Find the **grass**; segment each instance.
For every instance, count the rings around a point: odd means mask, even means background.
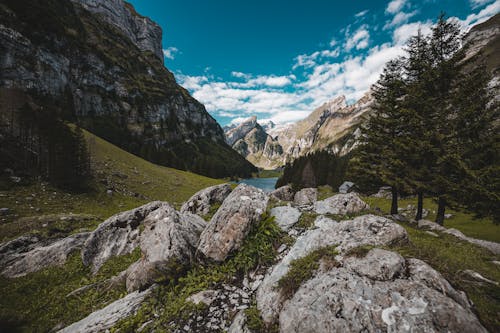
[[[246,318],[246,327],[253,333],[279,333],[279,326],[277,323],[269,325],[266,325],[261,316],[260,312],[257,307],[255,303],[248,308],[244,310]]]
[[[451,218],[445,220],[443,225],[447,228],[455,228],[461,231],[467,236],[490,241],[500,242],[500,225],[494,224],[492,220],[488,218],[477,218],[472,214],[463,211],[447,208],[446,213],[453,214]],[[378,207],[383,213],[388,214],[390,210],[391,199],[368,197],[364,197],[363,200],[365,200],[370,206],[373,209]],[[424,198],[424,209],[428,209],[429,215],[425,218],[428,220],[434,221],[436,216],[437,204],[432,198]],[[416,206],[417,202],[416,198],[399,199],[399,207],[406,207],[410,205]]]
[[[169,201],[177,208],[194,193],[203,188],[224,182],[191,173],[156,165],[146,161],[119,148],[85,131],[85,135],[89,145],[94,179],[90,189],[84,193],[73,193],[56,188],[46,183],[36,180],[20,184],[4,184],[0,193],[0,206],[10,208],[10,214],[1,217],[0,232],[0,242],[10,239],[29,232],[45,234],[47,228],[54,225],[53,217],[73,214],[83,216],[93,216],[89,219],[79,219],[77,223],[65,223],[64,229],[69,233],[82,228],[91,229],[103,220],[116,213],[136,207],[153,200]],[[111,196],[106,193],[107,189],[113,189]]]
[[[295,227],[301,229],[310,229],[314,225],[314,221],[315,221],[318,215],[316,213],[310,212],[303,212],[299,218],[298,222],[296,223]]]
[[[90,268],[83,265],[79,253],[73,253],[63,267],[51,267],[44,270],[14,279],[0,278],[0,327],[9,332],[48,332],[56,326],[65,326],[81,319],[91,313],[103,307],[126,294],[125,285],[109,286],[99,286],[100,283],[122,271],[141,256],[138,249],[129,255],[115,257],[109,260],[105,264],[95,276],[91,275]],[[66,296],[71,292],[81,287],[95,283],[96,286],[71,296]]]
[[[323,200],[328,198],[336,194],[331,186],[328,185],[318,186],[318,195],[317,200]]]
[[[283,170],[279,169],[269,170],[264,169],[260,169],[258,173],[253,176],[256,178],[279,178],[283,174]]]

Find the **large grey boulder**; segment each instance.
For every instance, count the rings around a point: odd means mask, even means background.
[[[283,231],[288,231],[293,225],[297,223],[301,215],[302,214],[300,210],[294,207],[288,206],[278,206],[280,207],[275,207],[271,209],[270,214],[271,216],[275,217],[275,221]]]
[[[181,214],[170,206],[163,206],[149,214],[143,222],[144,230],[140,236],[140,247],[142,254],[142,258],[137,262],[130,266],[127,272],[126,285],[129,292],[139,289],[142,289],[152,284],[158,276],[176,274],[178,270],[189,265],[193,259],[200,234],[206,225],[205,221],[198,216],[190,213]]]
[[[239,184],[226,199],[201,234],[198,247],[198,251],[206,257],[216,261],[224,261],[230,252],[239,248],[250,229],[252,225],[260,222],[261,216],[267,208],[268,196],[261,190],[245,184]]]
[[[294,199],[294,195],[295,193],[290,185],[285,185],[275,190],[270,193],[270,197],[281,201],[293,201]]]
[[[196,193],[187,201],[183,204],[180,210],[181,213],[187,213],[187,212],[200,215],[200,216],[207,215],[210,211],[211,205],[218,203],[222,203],[231,192],[232,190],[230,184],[225,184],[217,185],[206,188],[201,190]]]
[[[351,192],[353,189],[355,184],[354,183],[349,181],[344,181],[339,187],[339,193],[344,194]]]
[[[353,192],[345,194],[338,194],[324,200],[319,201],[315,202],[314,207],[314,211],[318,214],[327,214],[342,215],[358,213],[364,210],[369,209],[369,205],[364,202],[356,193]]]
[[[342,254],[351,249],[364,245],[384,245],[407,240],[407,234],[403,227],[386,218],[373,215],[362,215],[351,220],[347,220],[336,223],[332,220],[330,224],[325,222],[318,224],[318,228],[306,232],[298,237],[294,245],[282,260],[269,271],[256,293],[257,306],[261,312],[262,317],[267,323],[271,323],[278,317],[283,301],[278,285],[279,280],[288,273],[291,261],[304,257],[314,251],[324,247],[336,245],[337,251]]]
[[[471,310],[471,304],[463,295],[455,291],[442,276],[422,261],[414,259],[406,260],[394,252],[372,249],[365,258],[349,258],[342,267],[334,268],[325,272],[320,272],[312,279],[304,283],[290,300],[285,303],[279,317],[280,331],[289,333],[358,332],[487,332]],[[428,272],[431,272],[432,280],[429,280]]]
[[[294,197],[294,203],[299,206],[311,205],[312,204],[317,201],[317,198],[318,192],[317,188],[304,188],[297,192]]]
[[[166,202],[155,201],[137,208],[114,215],[99,225],[91,234],[85,243],[82,253],[82,260],[85,265],[91,265],[92,272],[97,272],[102,265],[111,257],[131,253],[139,244],[140,226],[148,214],[156,210],[161,207],[170,207]]]
[[[64,264],[71,253],[81,249],[84,243],[89,236],[89,232],[85,232],[69,236],[45,245],[35,242],[36,237],[24,236],[3,245],[0,250],[0,260],[1,274],[6,277],[12,278],[19,277],[44,269],[51,266],[59,266]],[[20,246],[16,249],[14,246]],[[35,246],[36,243],[40,246]]]
[[[64,333],[84,333],[105,332],[121,320],[134,314],[138,309],[143,301],[151,292],[152,288],[151,288],[141,292],[138,291],[131,293],[99,310],[92,313],[83,319],[57,332]]]
[[[500,243],[473,238],[465,235],[457,229],[451,228],[450,229],[446,229],[442,232],[449,234],[458,238],[464,241],[471,243],[488,250],[496,255],[500,255]]]

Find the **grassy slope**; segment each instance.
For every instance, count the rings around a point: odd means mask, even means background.
[[[0,206],[10,208],[12,213],[6,216],[1,217],[2,221],[0,225],[0,242],[28,232],[36,232],[45,235],[57,235],[73,232],[82,228],[92,228],[106,218],[118,212],[133,208],[150,201],[157,200],[167,201],[178,207],[184,201],[197,191],[203,188],[222,182],[218,180],[153,164],[129,153],[85,131],[90,148],[94,178],[90,192],[77,194],[63,191],[42,182],[36,181],[26,185],[7,185],[5,190],[0,191]],[[61,217],[70,213],[78,215],[72,219],[61,219]],[[113,194],[109,195],[105,192],[109,188],[113,188]]]

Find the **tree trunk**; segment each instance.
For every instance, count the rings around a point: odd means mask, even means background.
[[[392,196],[391,210],[390,214],[392,215],[396,215],[398,212],[398,194],[397,189],[396,189],[393,187],[391,188]]]
[[[418,197],[417,210],[416,216],[415,218],[417,222],[423,218],[423,192],[421,191],[418,192]]]
[[[441,225],[445,224],[444,223],[444,217],[445,213],[446,201],[444,198],[445,197],[440,196],[438,200],[438,208],[435,222]]]

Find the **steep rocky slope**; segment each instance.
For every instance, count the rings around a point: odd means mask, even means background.
[[[237,174],[246,175],[255,169],[225,143],[222,129],[199,102],[190,96],[188,92],[177,84],[172,73],[163,66],[161,47],[161,28],[149,19],[139,15],[131,5],[119,0],[55,0],[45,1],[37,0],[29,2],[6,0],[0,6],[0,88],[8,91],[15,89],[20,90],[46,109],[53,109],[67,120],[80,122],[83,127],[127,150],[157,163],[219,177]],[[12,120],[3,113],[2,124],[13,127]],[[10,100],[8,96],[0,101],[4,107],[9,107]]]

